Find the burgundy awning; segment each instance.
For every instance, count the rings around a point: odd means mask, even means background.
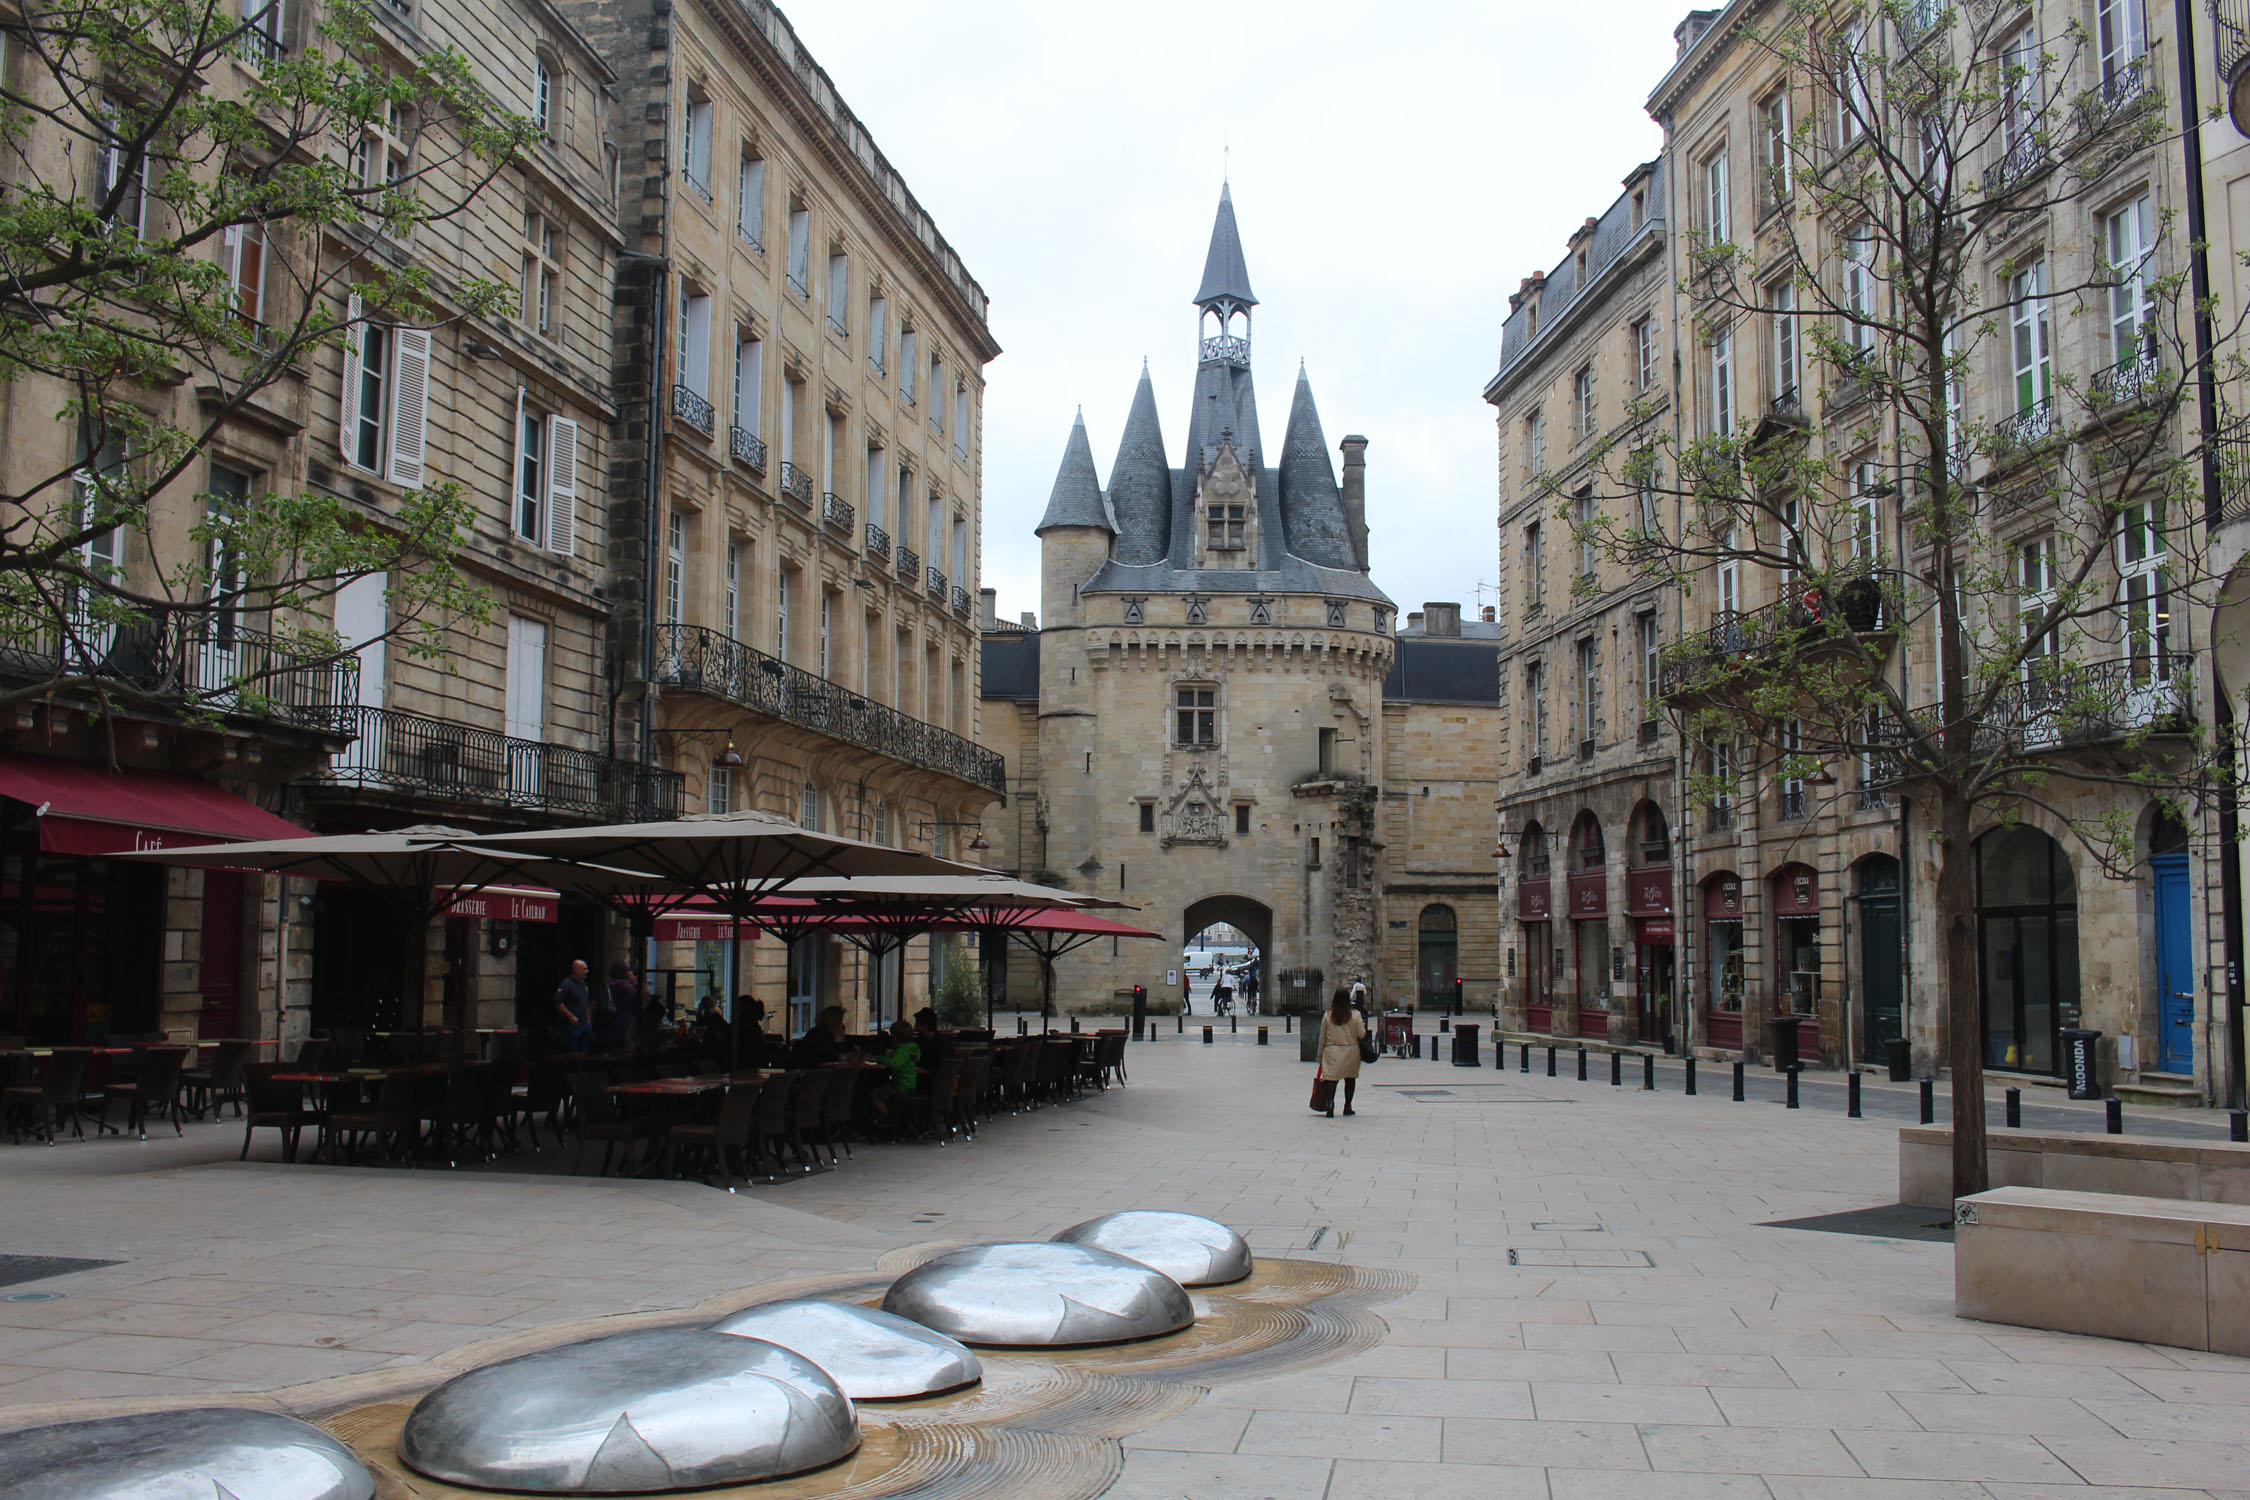
[[[36,809],[40,849],[55,854],[100,855],[222,842],[306,837],[308,832],[212,784],[184,774],[136,770],[114,772],[83,763],[15,755],[0,755],[0,794]]]

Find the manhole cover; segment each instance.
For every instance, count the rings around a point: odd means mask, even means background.
[[[1609,1249],[1532,1248],[1520,1250],[1511,1248],[1508,1253],[1509,1264],[1524,1267],[1549,1268],[1596,1268],[1629,1269],[1652,1268],[1653,1263],[1646,1252],[1637,1250]]]
[[[15,1285],[121,1263],[114,1260],[0,1254],[0,1286]]]

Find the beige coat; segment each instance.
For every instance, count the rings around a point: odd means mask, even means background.
[[[1358,1040],[1366,1035],[1368,1028],[1365,1020],[1355,1009],[1347,1026],[1336,1026],[1325,1009],[1321,1014],[1321,1038],[1319,1050],[1319,1064],[1322,1076],[1327,1079],[1356,1078],[1362,1069]]]

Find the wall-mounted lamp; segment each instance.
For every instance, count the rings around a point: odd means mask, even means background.
[[[464,350],[472,358],[488,360],[506,359],[505,351],[494,345],[478,340],[471,339],[465,343]]]
[[[981,830],[981,823],[976,821],[940,821],[925,821],[919,825],[925,837],[930,829],[947,828],[968,828]],[[964,847],[971,852],[985,852],[991,847],[980,831],[973,835]]]
[[[711,767],[718,769],[736,769],[745,765],[745,759],[735,746],[730,729],[666,728],[659,727],[652,732],[659,735],[726,735],[726,742],[723,750],[712,758]]]

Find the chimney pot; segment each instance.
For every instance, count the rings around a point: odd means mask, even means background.
[[[997,592],[995,588],[982,586],[979,590],[980,608],[980,626],[988,629],[998,625],[996,604]]]
[[[1486,605],[1481,607],[1481,620],[1485,623],[1496,623],[1496,606]]]
[[[1409,611],[1406,618],[1408,631],[1422,631],[1424,624],[1424,614],[1420,611]]]

